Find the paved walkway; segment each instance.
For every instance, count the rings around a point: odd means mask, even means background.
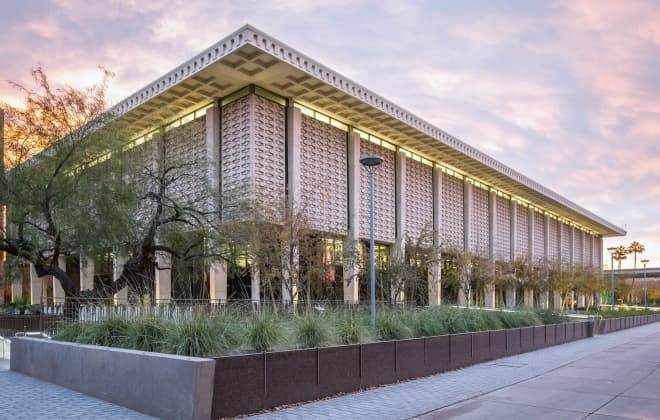
[[[254,416],[258,419],[345,419],[376,418],[380,420],[417,418],[424,419],[444,419],[448,418],[471,419],[615,419],[620,418],[660,419],[660,323],[656,323],[494,361],[460,370],[412,381]]]
[[[56,385],[41,381],[9,370],[9,365],[7,360],[0,359],[0,419],[118,419],[127,420],[148,419],[152,418],[120,406],[94,398],[85,395]]]

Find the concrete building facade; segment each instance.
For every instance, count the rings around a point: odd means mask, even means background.
[[[400,258],[405,251],[406,240],[417,240],[428,231],[427,245],[439,249],[460,249],[496,262],[525,257],[528,261],[602,267],[602,237],[624,235],[625,231],[528,178],[389,101],[251,26],[246,25],[115,106],[111,111],[130,126],[134,135],[131,145],[139,158],[149,159],[153,132],[194,126],[194,135],[176,139],[172,146],[186,158],[202,164],[210,185],[218,189],[221,215],[231,211],[225,197],[250,194],[272,208],[286,207],[304,213],[311,228],[335,237],[344,249],[356,247],[369,236],[369,211],[367,171],[359,163],[360,156],[380,155],[384,162],[375,171],[374,214],[375,240],[393,258]],[[227,266],[218,262],[207,271],[211,301],[227,300]],[[360,267],[343,262],[343,300],[355,304],[361,295],[355,278]],[[428,304],[441,303],[442,268],[438,261],[429,267]],[[171,272],[160,269],[156,276],[156,300],[167,303],[171,296]],[[94,260],[81,257],[80,278],[82,288],[93,287]],[[251,299],[259,301],[259,272],[252,271]],[[33,301],[37,301],[44,280],[31,278]],[[495,306],[494,290],[486,290],[485,305]],[[125,258],[115,256],[115,277]],[[193,195],[196,185],[183,185],[181,190]],[[117,303],[127,299],[124,291],[116,296]],[[52,285],[54,298],[59,292]]]

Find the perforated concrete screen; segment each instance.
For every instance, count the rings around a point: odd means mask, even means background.
[[[529,228],[528,209],[520,204],[516,203],[516,239],[515,254],[516,258],[528,258],[528,246],[529,242],[528,230]]]
[[[433,214],[433,189],[432,168],[429,166],[411,159],[406,159],[406,196],[405,200],[406,218],[406,235],[408,239],[416,243],[421,239],[424,245],[430,246],[432,237],[429,233],[432,232]]]
[[[249,97],[245,97],[222,108],[221,145],[221,184],[223,199],[223,211],[225,215],[242,195],[242,189],[248,186],[251,180],[252,172],[250,160],[251,126],[251,105]]]
[[[442,178],[442,240],[443,246],[462,249],[464,245],[464,229],[463,220],[464,216],[463,207],[463,196],[464,190],[463,181],[450,175],[443,173]]]
[[[548,231],[549,237],[548,244],[549,242],[548,257],[551,262],[556,262],[559,258],[559,250],[558,231],[559,227],[557,219],[550,218],[549,223],[549,227]]]
[[[472,192],[473,196],[472,203],[473,208],[471,214],[472,218],[471,222],[470,241],[470,248],[476,254],[487,258],[489,253],[489,230],[488,207],[488,191],[478,187],[473,187]]]
[[[378,167],[374,176],[374,237],[379,241],[394,242],[396,233],[395,224],[395,167],[394,152],[386,149],[369,141],[363,140],[360,144],[360,155],[379,155],[385,159]],[[360,216],[360,235],[365,238],[369,236],[369,193],[368,174],[366,168],[360,167],[360,205],[361,209]]]
[[[508,261],[511,255],[510,246],[510,201],[506,198],[499,195],[496,199],[496,216],[495,243],[495,247],[494,251],[496,255],[496,259],[500,261]]]
[[[302,205],[311,227],[321,231],[342,234],[348,229],[347,161],[346,138],[347,134],[343,131],[303,115],[301,126],[301,171]]]
[[[545,220],[544,215],[536,211],[535,211],[533,215],[534,240],[533,247],[533,261],[543,261],[545,258]]]

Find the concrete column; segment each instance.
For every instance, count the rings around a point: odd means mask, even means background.
[[[35,269],[34,265],[30,263],[29,266],[30,290],[30,304],[34,305],[43,303],[43,287],[44,279],[38,276]]]
[[[17,299],[22,299],[23,295],[23,293],[22,278],[12,280],[11,289],[12,302],[16,302]]]
[[[302,204],[301,200],[301,147],[302,115],[299,108],[293,107],[293,103],[290,103],[286,110],[287,114],[287,206],[292,212],[292,214],[296,214]],[[359,135],[358,138],[357,153],[358,165],[359,165]],[[359,198],[359,166],[358,167],[357,179],[358,181],[358,200]]]
[[[517,232],[517,206],[514,200],[510,200],[510,210],[509,214],[510,232],[510,261],[516,260]],[[505,291],[505,302],[507,307],[511,308],[516,306],[516,288],[509,286]]]
[[[510,248],[511,256],[510,254],[511,261],[515,260],[516,256],[517,234],[517,207],[515,201],[511,200],[510,203]]]
[[[544,230],[543,234],[544,238],[544,252],[543,259],[547,268],[548,262],[549,264],[550,246],[549,238],[550,236],[550,218],[548,214],[544,214]]]
[[[464,189],[463,214],[463,221],[464,245],[463,250],[466,254],[472,252],[471,241],[471,217],[473,210],[473,184],[464,177],[463,185]],[[472,297],[472,290],[466,295],[467,286],[462,283],[458,298],[460,306],[468,306]]]
[[[497,195],[496,191],[492,190],[489,193],[489,200],[488,204],[489,208],[489,214],[488,218],[489,222],[489,259],[491,266],[491,274],[495,275],[495,238],[497,215],[497,207],[496,205]],[[484,290],[484,299],[485,307],[490,308],[495,308],[496,304],[495,288],[495,284],[493,283],[486,286]]]
[[[523,298],[524,302],[524,306],[530,308],[534,307],[534,293],[533,289],[527,288],[524,289],[524,294]]]
[[[226,303],[227,299],[227,263],[224,261],[219,261],[211,264],[209,272],[209,291],[211,303]]]
[[[473,210],[473,184],[466,179],[464,179],[464,192],[463,199],[464,197],[463,208],[464,246],[464,251],[472,251],[470,244],[471,232],[471,217]]]
[[[528,257],[530,264],[536,260],[542,256],[534,255],[535,237],[534,210],[531,206],[530,206],[527,211],[528,225],[528,242],[527,246],[528,250]]]
[[[491,283],[492,284],[487,284],[484,289],[484,306],[487,308],[495,308],[496,306],[496,302],[495,285]]]
[[[343,273],[344,295],[344,303],[357,304],[359,301],[359,285],[358,276],[360,271],[359,260],[359,234],[360,212],[360,139],[359,134],[351,130],[348,134],[347,140],[348,170],[348,217],[349,215],[347,237],[344,242],[343,247]]]
[[[400,263],[405,258],[406,226],[406,163],[407,156],[401,151],[396,153],[395,162],[395,190],[396,226],[396,235],[394,247],[392,249],[392,255],[394,263]],[[398,278],[394,282],[392,286],[392,295],[394,303],[403,303],[405,298],[404,293],[400,288],[402,279]]]
[[[287,115],[287,206],[293,221],[298,217],[304,203],[302,201],[301,176],[301,153],[302,131],[302,115],[300,109],[294,107],[291,101],[286,109]],[[286,279],[282,286],[282,302],[287,303],[292,302],[297,305],[298,297],[299,253],[296,245],[284,244],[285,248],[283,266],[283,278]]]
[[[603,236],[599,236],[597,240],[598,246],[598,266],[600,267],[601,277],[602,275],[604,263],[603,265],[603,254],[606,250],[604,249],[603,242]]]
[[[575,262],[574,238],[575,236],[575,228],[574,226],[570,226],[569,233],[569,260],[570,264],[574,264]]]
[[[558,254],[558,260],[561,266],[565,263],[562,253],[563,249],[563,234],[562,223],[559,219],[558,221],[557,226],[557,237],[558,245],[557,243],[558,250],[557,248]]]
[[[219,210],[220,178],[220,115],[221,111],[216,104],[206,110],[205,122],[206,130],[206,146],[207,172],[208,184],[214,198],[211,203],[212,207]]]
[[[127,257],[116,253],[113,257],[113,281],[116,281],[121,275],[123,271],[125,265],[127,261]],[[113,295],[113,299],[115,305],[128,303],[128,287],[125,287]]]
[[[164,253],[157,253],[156,258],[157,266],[155,270],[155,304],[167,304],[171,302],[172,280],[172,268],[171,255]]]
[[[507,307],[512,308],[516,306],[516,288],[511,286],[506,289],[505,294],[505,302]]]
[[[257,265],[253,264],[251,267],[251,301],[254,308],[257,309],[260,307],[260,273]]]
[[[64,304],[66,296],[60,281],[56,278],[52,278],[53,292],[53,303],[57,305],[58,304]],[[67,266],[66,261],[66,257],[60,256],[58,260],[58,265],[60,269],[66,271]]]
[[[442,297],[441,268],[441,252],[440,248],[442,244],[441,238],[442,220],[442,172],[440,168],[436,166],[433,170],[432,178],[433,182],[433,255],[429,264],[428,271],[428,281],[429,305],[432,306],[440,305]]]
[[[497,193],[494,189],[489,192],[489,197],[488,208],[489,212],[488,216],[489,228],[489,259],[493,264],[496,260],[495,255],[495,239],[497,219]]]
[[[548,214],[544,214],[543,235],[544,245],[543,247],[544,251],[543,257],[545,290],[541,290],[540,301],[540,307],[544,309],[549,309],[549,295],[550,281],[549,277],[550,259],[550,244],[549,240],[550,232],[550,218]]]
[[[93,258],[87,257],[81,253],[80,260],[80,290],[93,290],[94,286],[95,263]]]
[[[355,304],[359,303],[359,277],[360,270],[359,247],[359,241],[348,238],[343,242],[343,285],[344,303],[351,304]]]
[[[572,290],[569,294],[569,295],[571,302],[571,310],[575,310],[576,304],[576,293],[573,291]]]
[[[582,230],[580,232],[581,236],[580,240],[581,248],[581,259],[580,263],[582,267],[584,267],[588,264],[585,263],[586,259],[586,253],[585,251],[587,239],[586,238],[586,232]]]
[[[554,300],[553,309],[558,310],[562,309],[561,308],[561,296],[559,292],[555,291],[554,293],[553,291],[553,298]]]
[[[530,205],[527,209],[527,220],[528,228],[527,247],[528,263],[530,266],[534,264],[535,259],[539,256],[534,255],[535,235],[534,214],[534,210]],[[532,308],[534,307],[534,290],[530,288],[525,288],[523,292],[523,303],[525,307]]]

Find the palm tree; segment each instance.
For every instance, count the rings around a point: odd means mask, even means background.
[[[631,285],[630,294],[628,299],[629,303],[633,295],[634,287],[635,286],[637,254],[642,254],[645,250],[645,246],[637,241],[633,241],[627,248],[628,253],[634,255],[634,270],[633,277]]]
[[[618,263],[618,268],[620,271],[621,267],[621,262],[626,259],[629,252],[628,253],[628,248],[624,246],[618,246],[615,250],[613,254],[613,259],[617,261]]]

